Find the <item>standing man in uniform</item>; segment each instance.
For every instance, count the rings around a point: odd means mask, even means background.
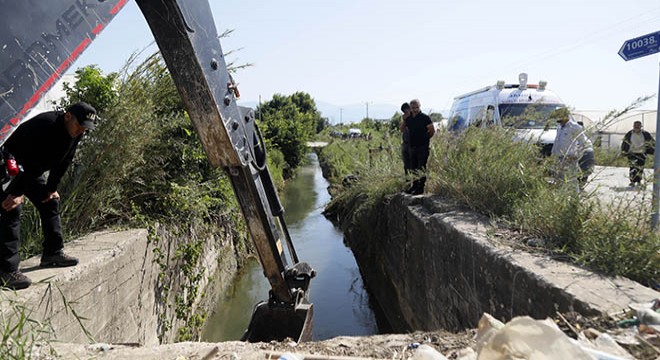
[[[44,112],[22,123],[4,144],[4,151],[12,155],[23,168],[23,174],[16,177],[5,191],[0,192],[0,288],[23,289],[31,285],[31,280],[19,270],[20,226],[20,216],[21,206],[25,195],[39,211],[44,239],[40,267],[65,267],[78,265],[78,259],[63,253],[64,242],[62,234],[59,207],[59,196],[57,189],[62,177],[71,163],[78,144],[84,132],[95,127],[96,111],[91,105],[81,102],[71,105],[65,112],[59,111]]]
[[[421,102],[417,99],[410,101],[411,115],[405,120],[405,125],[409,131],[410,143],[410,171],[425,171],[429,154],[430,138],[435,134],[435,128],[429,116],[421,112]],[[414,195],[423,194],[426,180],[424,173],[420,178],[414,181],[412,187],[405,192]]]
[[[621,147],[621,152],[628,157],[629,165],[629,172],[630,186],[640,185],[642,178],[647,154],[654,154],[655,141],[650,133],[642,129],[642,125],[641,121],[635,121],[633,124],[633,129],[625,134]]]
[[[576,192],[580,190],[578,178],[580,174],[579,160],[589,148],[593,151],[592,143],[586,135],[583,127],[570,118],[570,112],[568,108],[560,108],[553,111],[551,117],[555,119],[559,125],[551,154],[555,159],[557,163],[556,180],[562,183],[575,183],[576,187]]]

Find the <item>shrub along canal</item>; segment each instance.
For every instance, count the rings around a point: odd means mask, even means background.
[[[297,177],[288,181],[281,198],[285,211],[285,218],[300,260],[308,262],[317,272],[316,278],[312,279],[310,297],[314,307],[314,317],[313,340],[322,340],[340,336],[357,336],[377,334],[378,328],[375,317],[356,262],[352,252],[343,242],[343,234],[328,220],[322,215],[323,208],[330,199],[327,189],[328,182],[323,178],[316,154],[308,154],[308,164],[301,169]],[[228,293],[220,294],[215,313],[208,318],[201,340],[212,342],[236,340],[240,339],[249,322],[253,307],[259,300],[267,300],[269,285],[258,262],[254,260],[249,263],[237,277]]]

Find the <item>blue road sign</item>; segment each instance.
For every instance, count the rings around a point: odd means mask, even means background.
[[[618,53],[625,61],[631,60],[649,55],[660,51],[660,31],[658,31],[625,41]]]

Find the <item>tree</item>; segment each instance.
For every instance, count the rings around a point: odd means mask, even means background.
[[[317,120],[316,131],[317,134],[324,130],[326,128],[330,126],[330,124],[328,118],[323,117],[319,117]]]
[[[64,81],[63,88],[65,93],[65,97],[59,101],[59,107],[64,108],[74,103],[83,101],[88,103],[93,106],[99,113],[103,113],[117,101],[117,92],[115,87],[118,73],[111,73],[107,75],[103,75],[102,71],[95,65],[86,66],[75,71],[75,83],[72,85]]]
[[[265,137],[269,138],[272,144],[282,152],[287,163],[293,169],[301,164],[306,151],[306,144],[319,129],[320,125],[325,123],[317,109],[314,101],[309,94],[302,92],[297,92],[292,95],[286,96],[279,94],[275,94],[272,99],[261,105],[257,109],[257,117],[261,120],[261,124]]]
[[[400,123],[402,118],[402,113],[398,111],[396,111],[392,116],[389,121],[388,124],[388,129],[391,131],[399,131],[400,127]]]
[[[440,113],[430,113],[429,115],[432,121],[435,122],[439,122],[444,119],[443,115]]]

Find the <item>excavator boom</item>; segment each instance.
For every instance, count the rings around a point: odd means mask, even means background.
[[[266,164],[265,147],[255,120],[254,110],[237,106],[237,88],[228,72],[208,0],[136,0],[152,32],[180,95],[211,163],[226,170],[240,205],[266,277],[271,285],[269,299],[257,305],[244,339],[251,341],[283,340],[287,336],[303,342],[311,337],[312,304],[308,300],[309,283],[316,273],[307,263],[299,262],[284,220],[283,211]],[[14,131],[28,112],[69,67],[125,4],[127,0],[51,0],[43,2],[0,0],[0,79],[0,144]]]

